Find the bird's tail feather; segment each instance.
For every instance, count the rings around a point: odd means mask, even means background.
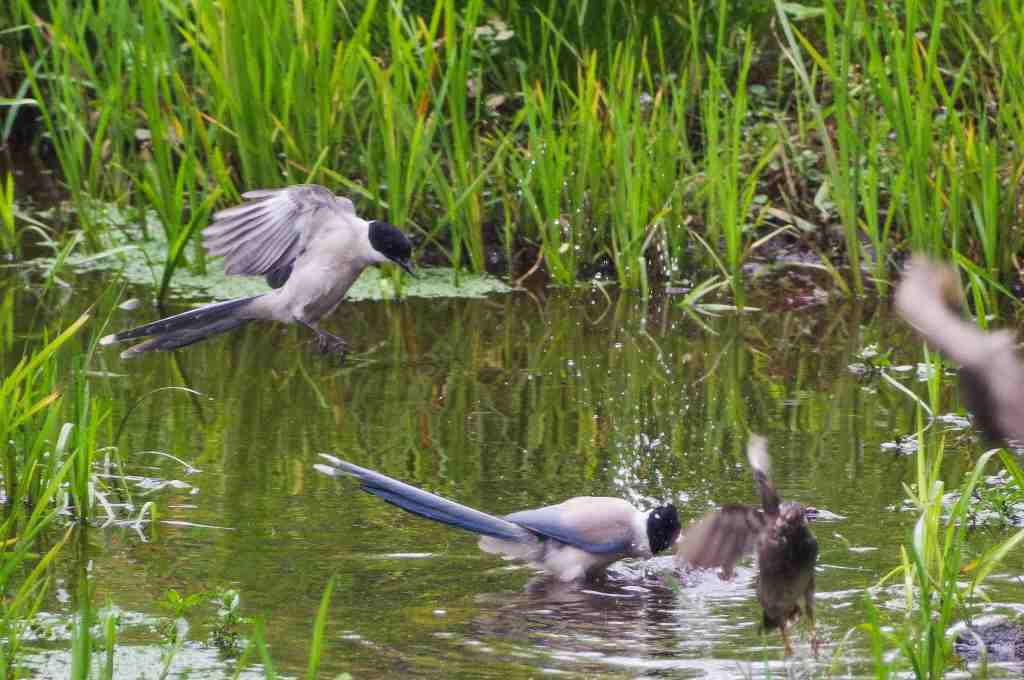
[[[748,443],[748,460],[753,470],[754,478],[758,486],[762,500],[762,504],[765,511],[773,514],[778,512],[780,501],[778,494],[774,487],[771,478],[770,460],[767,448],[767,438],[757,434],[751,434]]]
[[[213,335],[224,332],[245,324],[250,319],[235,317],[224,317],[203,324],[163,333],[131,347],[121,353],[121,357],[126,359],[144,353],[152,351],[166,351],[190,345]]]
[[[262,296],[253,296],[210,304],[128,330],[105,336],[99,342],[103,345],[150,336],[157,336],[149,340],[139,344],[121,354],[125,357],[155,350],[167,350],[191,344],[211,335],[229,330],[245,323],[249,319],[241,313],[254,300]]]
[[[354,477],[359,481],[361,489],[376,496],[406,511],[435,521],[479,534],[514,543],[533,542],[533,535],[516,524],[443,498],[368,469],[360,467],[326,454],[320,454],[328,463],[314,465],[321,473],[336,477],[346,475]]]

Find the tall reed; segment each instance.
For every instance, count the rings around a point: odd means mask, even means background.
[[[0,675],[6,677],[13,673],[23,635],[46,594],[48,567],[70,535],[70,530],[39,553],[41,534],[53,524],[64,507],[62,487],[78,463],[77,450],[69,446],[69,434],[75,425],[90,426],[86,421],[62,422],[63,407],[62,376],[55,356],[88,321],[89,316],[82,316],[55,337],[4,368],[6,375],[0,385],[0,437],[5,444],[0,466],[3,480],[6,511],[0,526],[0,545],[4,545],[4,558],[0,564],[0,592],[5,593],[0,608]],[[3,332],[4,357],[13,354],[12,335]],[[6,327],[14,319],[5,315],[0,324]]]
[[[17,48],[20,73],[36,101],[89,247],[102,250],[109,227],[99,221],[96,198],[158,214],[169,246],[161,277],[163,289],[182,264],[201,271],[205,262],[194,235],[217,205],[236,201],[241,189],[301,182],[321,182],[355,198],[362,214],[387,217],[421,235],[421,245],[455,266],[481,272],[499,249],[510,259],[535,247],[552,278],[561,284],[608,271],[625,287],[642,290],[685,266],[699,277],[720,267],[737,299],[743,295],[742,263],[767,230],[762,218],[780,205],[835,272],[846,266],[840,289],[865,293],[865,271],[884,288],[895,252],[908,245],[937,255],[957,253],[982,266],[988,280],[1005,286],[1017,272],[1013,254],[1023,245],[1018,206],[1024,149],[1004,142],[1024,134],[1024,66],[1000,56],[1020,52],[1023,18],[1014,2],[828,2],[813,8],[783,2],[760,8],[723,0],[715,4],[638,2],[524,4],[515,0],[432,0],[344,5],[331,0],[196,0],[109,0],[80,7],[69,0],[18,1],[19,33],[30,35],[31,49]],[[753,86],[775,94],[774,133],[766,133],[749,95]],[[786,150],[784,182],[763,173]],[[796,168],[790,156],[813,159]],[[835,230],[840,248],[828,247]]]
[[[748,75],[752,57],[752,44],[749,34],[745,39],[734,92],[730,93],[722,66],[725,56],[724,36],[727,17],[725,3],[721,3],[717,60],[709,60],[709,87],[704,95],[702,108],[705,146],[703,179],[706,187],[706,234],[710,243],[711,257],[718,262],[730,284],[735,298],[742,305],[744,297],[744,287],[741,277],[741,267],[752,231],[758,226],[759,216],[751,214],[759,176],[775,152],[774,146],[760,152],[752,168],[744,148],[746,139],[744,127],[748,104],[746,91]],[[724,246],[724,254],[719,249],[719,242]]]
[[[1008,454],[994,448],[981,455],[956,492],[956,502],[947,506],[948,493],[941,473],[945,440],[935,430],[923,427],[923,415],[918,410],[918,440],[915,483],[907,487],[907,495],[917,514],[917,520],[900,554],[900,564],[882,579],[881,583],[899,579],[903,582],[904,616],[892,626],[885,629],[873,604],[867,599],[868,621],[861,627],[869,633],[876,649],[875,661],[877,676],[886,677],[907,667],[919,678],[943,678],[955,660],[949,630],[957,620],[967,618],[985,580],[1024,539],[1024,528],[996,542],[979,555],[974,555],[967,542],[972,526],[970,515],[978,487],[992,458],[1000,452],[1011,474],[1011,484],[1024,484],[1024,474]],[[942,363],[938,356],[925,354],[929,370],[928,391],[930,403],[917,402],[934,414],[940,410],[940,385],[943,379]],[[886,658],[880,651],[889,645],[899,650],[899,656]]]
[[[0,255],[15,257],[20,253],[20,240],[15,222],[14,205],[14,178],[12,174],[8,173],[3,184],[0,184]]]

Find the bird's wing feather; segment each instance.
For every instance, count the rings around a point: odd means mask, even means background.
[[[345,228],[355,216],[354,206],[349,199],[335,195],[325,188],[317,185],[297,185],[282,189],[250,191],[244,194],[245,203],[216,213],[212,224],[204,230],[204,244],[211,255],[224,256],[227,274],[267,275],[269,284],[277,287],[283,284],[292,263],[310,240],[323,229]]]
[[[709,513],[685,530],[679,542],[676,560],[694,567],[707,568],[721,567],[726,573],[731,573],[737,561],[754,550],[758,536],[765,526],[766,518],[762,512],[748,506],[736,504],[723,506],[720,510]]]
[[[952,268],[934,263],[922,257],[915,257],[897,289],[895,299],[897,311],[932,345],[961,366],[961,379],[966,402],[991,440],[1024,440],[1024,368],[1017,354],[1014,336],[1009,331],[985,332],[959,315],[962,297],[957,276]]]
[[[958,363],[969,366],[988,359],[989,336],[975,325],[964,320],[959,313],[959,308],[962,304],[962,294],[956,273],[951,268],[939,265],[921,257],[915,257],[901,280],[895,295],[895,306],[898,312],[925,337],[928,342]]]
[[[637,510],[625,500],[607,497],[577,497],[556,505],[518,512],[508,515],[506,519],[544,537],[556,540],[593,554],[628,553],[635,538],[633,534],[633,522]]]

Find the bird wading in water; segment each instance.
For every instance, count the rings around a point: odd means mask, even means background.
[[[668,504],[643,512],[623,499],[608,497],[574,497],[556,505],[521,511],[500,517],[476,510],[367,469],[322,453],[325,463],[314,466],[321,472],[334,477],[350,476],[358,480],[361,489],[413,514],[481,535],[478,546],[486,552],[525,561],[565,582],[601,577],[612,563],[627,557],[648,558],[670,547],[678,537],[680,525],[675,506]]]
[[[766,438],[752,434],[748,446],[748,457],[762,501],[761,509],[739,504],[730,504],[706,515],[685,530],[679,542],[676,557],[678,567],[721,568],[726,579],[731,577],[737,560],[752,552],[756,552],[758,569],[757,590],[763,613],[763,631],[779,628],[787,657],[793,653],[788,633],[789,623],[802,611],[811,626],[812,649],[817,653],[818,642],[814,629],[815,566],[818,554],[817,540],[808,526],[805,507],[798,502],[781,500],[771,480]]]

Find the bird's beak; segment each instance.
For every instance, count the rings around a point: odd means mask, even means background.
[[[392,261],[397,264],[411,276],[414,278],[418,278],[418,276],[414,270],[412,265],[410,261],[406,259],[393,258]]]

